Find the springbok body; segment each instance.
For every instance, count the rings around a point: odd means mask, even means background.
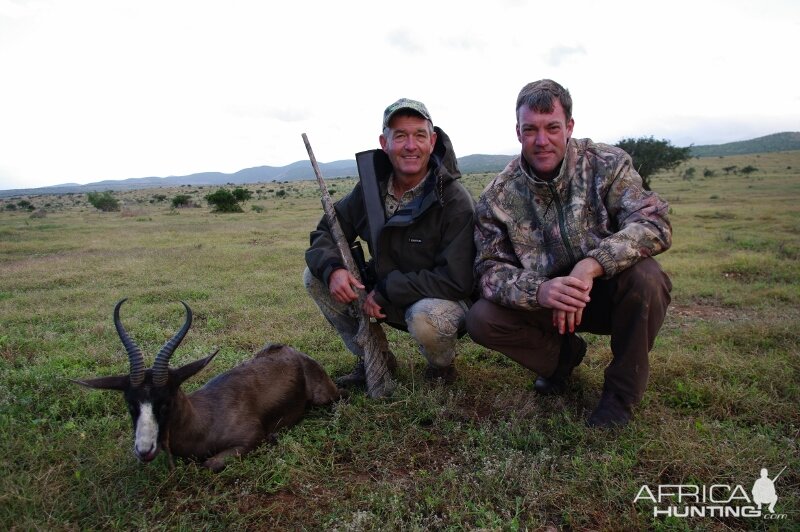
[[[180,331],[167,342],[157,356],[152,368],[145,370],[141,352],[125,331],[119,319],[119,309],[124,299],[115,306],[114,320],[118,333],[128,353],[131,369],[130,374],[75,381],[88,387],[122,391],[132,417],[135,435],[134,452],[142,462],[152,461],[162,448],[169,454],[201,461],[205,467],[218,471],[224,468],[226,456],[246,454],[264,441],[273,439],[280,428],[293,425],[301,419],[309,405],[326,405],[339,398],[340,393],[335,384],[316,361],[299,351],[281,344],[269,344],[249,360],[214,378],[200,389],[188,395],[179,388],[182,383],[198,372],[214,358],[217,353],[175,369],[168,367],[169,359],[191,326],[192,313],[188,305],[182,302],[187,312],[186,322]]]

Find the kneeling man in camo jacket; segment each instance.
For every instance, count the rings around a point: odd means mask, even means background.
[[[591,427],[625,426],[632,418],[632,407],[641,400],[648,381],[649,365],[648,355],[664,319],[670,299],[671,281],[652,257],[671,247],[671,230],[666,202],[644,188],[629,156],[622,149],[573,137],[572,99],[568,91],[552,80],[542,80],[526,85],[518,95],[516,132],[522,151],[484,190],[476,206],[476,271],[481,299],[469,310],[466,328],[474,341],[502,353],[539,375],[533,388],[541,394],[562,393],[568,377],[586,354],[586,344],[575,331],[610,335],[613,358],[606,370],[600,402],[587,421]]]

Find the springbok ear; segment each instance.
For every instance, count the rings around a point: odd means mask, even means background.
[[[175,379],[175,383],[179,385],[200,371],[216,356],[220,349],[218,349],[205,358],[190,363],[170,371],[170,380]]]
[[[130,383],[128,375],[122,375],[120,376],[113,376],[79,380],[71,379],[74,383],[91,388],[100,389],[123,391],[129,387]]]

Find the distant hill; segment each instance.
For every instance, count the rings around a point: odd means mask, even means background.
[[[132,178],[123,180],[104,180],[83,185],[72,183],[39,188],[7,190],[0,190],[0,197],[28,195],[81,193],[110,190],[127,190],[147,188],[172,187],[185,185],[200,186],[219,186],[230,184],[237,185],[278,181],[287,181],[310,180],[315,178],[310,162],[304,159],[282,167],[263,166],[244,169],[234,173],[207,172],[181,176]],[[507,155],[471,155],[457,159],[462,173],[489,173],[501,171],[513,156]],[[325,178],[357,176],[356,161],[352,159],[319,164],[321,172]]]
[[[459,168],[463,174],[480,173],[496,173],[502,171],[508,163],[514,156],[510,155],[490,155],[476,154],[458,158]]]
[[[65,184],[47,187],[26,189],[0,190],[0,197],[46,194],[84,193],[94,191],[139,189],[144,188],[171,187],[184,185],[203,186],[220,186],[228,184],[247,184],[277,181],[293,181],[315,179],[310,161],[303,160],[281,167],[262,166],[244,169],[234,173],[206,172],[182,176],[134,178],[122,180],[106,180],[83,185],[77,184]],[[691,151],[692,156],[710,157],[795,150],[800,150],[800,132],[782,132],[750,140],[716,145],[692,146]],[[508,155],[495,155],[475,154],[459,158],[459,167],[463,174],[478,173],[499,173],[514,156]],[[320,163],[320,170],[326,178],[357,176],[356,160],[341,160],[328,163]]]
[[[761,137],[749,140],[716,145],[691,146],[691,156],[708,157],[762,153],[797,150],[800,150],[800,132],[782,132]]]
[[[202,186],[219,186],[230,184],[236,185],[278,181],[290,181],[314,179],[314,174],[310,162],[306,160],[297,162],[281,167],[262,166],[244,169],[230,174],[218,172],[206,172],[180,176],[131,178],[122,180],[107,180],[89,183],[84,185],[76,184],[67,184],[28,189],[0,190],[0,197],[23,195],[82,193],[94,191],[119,190],[166,187],[173,187],[185,185]],[[329,178],[358,175],[355,160],[343,160],[329,163],[319,163],[320,169],[324,177]]]

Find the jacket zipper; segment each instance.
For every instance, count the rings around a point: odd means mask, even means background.
[[[556,204],[557,215],[561,237],[570,260],[570,263],[574,266],[577,262],[574,254],[571,248],[571,244],[567,238],[566,223],[564,218],[564,214],[561,201],[556,189],[552,183],[548,182],[547,185],[553,197]]]

